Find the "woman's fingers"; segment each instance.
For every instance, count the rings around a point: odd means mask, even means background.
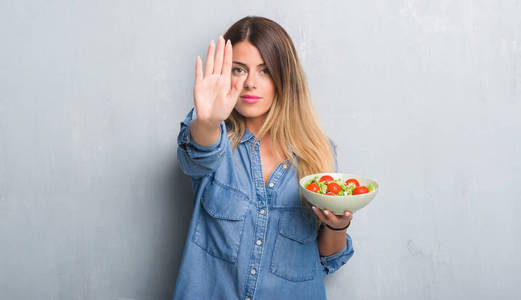
[[[239,94],[235,91],[237,90],[236,85],[231,83],[231,79],[232,59],[232,48],[231,41],[227,40],[224,50],[224,57],[223,66],[221,74],[224,79],[225,85],[230,86],[231,86],[230,91],[231,98],[235,96],[233,95]],[[240,93],[242,89],[242,82],[240,88],[238,92]]]
[[[324,213],[329,221],[333,224],[335,224],[339,222],[339,218],[334,214],[330,211],[328,210],[324,210]]]
[[[215,74],[220,75],[223,67],[223,63],[224,47],[225,42],[224,37],[220,36],[218,41],[216,54],[214,66],[213,70],[213,74]]]
[[[202,68],[202,62],[199,56],[197,56],[196,61],[195,79],[195,83],[197,84],[197,82],[203,79]]]
[[[326,216],[325,215],[322,211],[322,210],[314,206],[312,206],[312,208],[314,212],[319,218],[322,222],[326,222],[328,221]]]
[[[344,213],[344,215],[337,215],[333,214],[330,210],[324,209],[326,210],[322,210],[314,206],[312,206],[313,210],[317,216],[318,216],[321,221],[333,226],[342,226],[340,227],[346,226],[343,224],[349,224],[352,218],[352,215],[347,209]]]
[[[229,40],[227,40],[224,50],[224,59],[222,71],[221,75],[231,76],[232,58],[232,48],[231,41]]]
[[[206,63],[205,68],[205,72],[204,77],[206,77],[212,74],[213,70],[214,60],[214,56],[215,44],[213,40],[210,43],[208,50]]]

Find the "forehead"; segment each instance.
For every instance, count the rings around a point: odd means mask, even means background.
[[[251,66],[256,66],[265,63],[258,49],[252,44],[248,41],[242,41],[233,45],[233,62],[239,62]]]

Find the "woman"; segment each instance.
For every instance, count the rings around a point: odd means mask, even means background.
[[[304,175],[336,171],[336,151],[333,144],[323,132],[313,109],[305,77],[290,37],[280,25],[268,19],[260,17],[245,17],[234,24],[218,39],[216,52],[214,40],[210,43],[204,71],[201,59],[197,56],[193,108],[182,123],[178,139],[178,158],[182,171],[191,177],[194,194],[194,209],[173,299],[326,299],[322,274],[330,274],[342,266],[354,254],[350,236],[346,232],[352,218],[350,211],[341,216],[311,206],[299,195],[298,180]]]

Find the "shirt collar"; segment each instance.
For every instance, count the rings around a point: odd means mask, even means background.
[[[244,134],[241,139],[240,142],[242,143],[255,138],[254,134],[247,128],[245,128],[245,130]]]
[[[245,132],[240,141],[240,143],[246,142],[247,141],[252,140],[256,137],[255,136],[248,128],[245,128]],[[298,161],[298,157],[292,152],[293,159],[296,161]],[[289,162],[289,159],[285,160]]]

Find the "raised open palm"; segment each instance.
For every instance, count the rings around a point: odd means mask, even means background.
[[[232,88],[231,83],[232,51],[232,47],[230,39],[226,43],[222,36],[218,39],[217,50],[214,58],[215,45],[213,40],[209,45],[204,74],[202,68],[202,60],[198,57],[196,61],[196,71],[194,89],[194,102],[198,119],[211,123],[218,124],[229,117],[236,103],[242,88],[245,77],[241,75]]]

